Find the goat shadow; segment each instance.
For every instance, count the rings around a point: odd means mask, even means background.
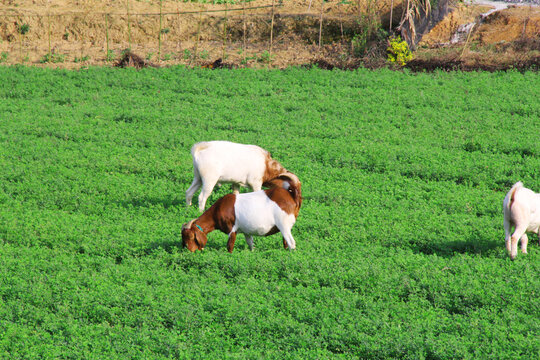
[[[177,238],[173,239],[167,238],[150,243],[143,251],[144,255],[148,255],[160,248],[171,254],[176,249],[182,250],[181,229],[181,225],[202,214],[198,209],[196,202],[190,206],[186,206],[185,199],[176,197],[164,198],[148,196],[143,196],[114,202],[127,209],[132,208],[148,208],[161,205],[164,209],[175,208],[179,208],[184,210],[184,214],[179,216],[178,223]],[[204,249],[219,250],[226,248],[227,238],[226,236],[222,239],[218,236],[223,235],[218,230],[214,234],[209,234],[208,238],[208,242]],[[217,194],[211,194],[210,201],[213,195],[217,199],[223,195]],[[238,240],[235,248],[243,249]],[[244,240],[245,247],[248,247]],[[223,189],[220,191],[227,193]]]
[[[494,238],[475,234],[464,238],[451,241],[432,242],[416,243],[412,241],[408,242],[409,246],[408,246],[413,252],[428,255],[436,255],[442,257],[449,258],[454,256],[457,254],[480,255],[493,256],[499,254],[501,249],[505,250],[504,236],[500,238]],[[529,239],[529,244],[531,244],[531,239]]]
[[[116,201],[116,203],[125,208],[136,207],[149,207],[158,205],[162,205],[166,209],[173,207],[177,207],[185,205],[185,200],[177,198],[161,198],[155,197],[149,196],[151,197],[139,197],[120,201]]]

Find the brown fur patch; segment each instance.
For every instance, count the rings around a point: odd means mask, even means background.
[[[195,227],[191,228],[186,228],[182,230],[182,245],[192,252],[194,252],[197,250],[202,250],[206,245],[207,239],[205,234],[199,230]]]
[[[265,163],[266,166],[262,181],[263,181],[263,185],[268,186],[268,181],[276,178],[280,175],[287,172],[287,170],[277,161],[273,159],[272,158],[269,152],[266,152],[266,156]]]
[[[284,189],[282,186],[278,187],[273,187],[269,189],[265,190],[268,197],[277,204],[284,211],[289,214],[294,214],[295,218],[298,216],[302,201],[301,190],[301,184],[296,182],[288,181],[290,186],[288,190]]]
[[[229,238],[227,244],[227,249],[229,253],[232,253],[233,251],[236,238],[236,232],[232,232],[229,236]]]
[[[236,199],[236,194],[228,194],[221,198],[209,209],[206,211],[209,212],[213,209],[212,218],[215,228],[225,233],[225,234],[229,234],[233,227],[236,220],[234,206]]]
[[[269,232],[264,235],[265,236],[269,236],[277,233],[281,231],[276,227],[278,226],[274,226]]]
[[[236,200],[236,194],[228,194],[221,198],[215,203],[198,218],[191,222],[191,226],[182,230],[182,243],[191,251],[202,250],[206,244],[207,238],[207,234],[217,229],[228,235],[231,231],[234,225],[235,221],[234,205]]]
[[[192,149],[192,154],[198,153],[199,152],[209,147],[208,142],[199,142],[194,145]]]

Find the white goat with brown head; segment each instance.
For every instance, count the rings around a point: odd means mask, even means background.
[[[229,194],[219,199],[206,211],[199,217],[182,226],[182,245],[192,251],[201,250],[206,246],[208,233],[216,229],[221,231],[229,236],[227,247],[229,253],[233,251],[237,233],[244,233],[249,249],[253,250],[253,236],[266,236],[281,232],[283,236],[283,247],[294,250],[296,246],[291,230],[299,213],[302,201],[301,190],[301,183],[293,173],[286,173],[271,181],[269,189],[243,194]]]
[[[516,182],[507,194],[503,202],[504,216],[505,241],[507,250],[512,260],[517,256],[517,242],[521,238],[521,249],[523,253],[527,253],[527,248],[528,238],[526,234],[527,231],[532,232],[537,234],[540,242],[540,194],[535,193],[531,190],[524,187],[522,182]],[[511,227],[514,227],[514,232],[511,234]]]
[[[199,211],[204,211],[206,202],[215,185],[223,183],[231,183],[235,194],[239,193],[239,186],[249,186],[255,191],[261,190],[263,184],[288,172],[278,161],[272,159],[269,152],[255,145],[247,145],[224,141],[197,142],[191,150],[193,160],[194,176],[193,182],[186,192],[186,205],[191,205],[192,197],[197,190],[202,187],[199,197]]]

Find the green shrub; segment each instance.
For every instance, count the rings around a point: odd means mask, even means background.
[[[47,53],[38,61],[41,63],[63,63],[65,60],[66,55],[65,54]]]
[[[191,58],[192,56],[192,52],[188,49],[184,49],[183,54],[184,61],[185,60],[187,60]]]
[[[114,61],[116,57],[113,50],[108,50],[106,56],[106,60],[109,61]]]
[[[397,37],[393,36],[389,38],[389,45],[387,49],[388,55],[388,60],[390,63],[397,64],[400,66],[405,66],[407,62],[413,58],[412,54],[406,41],[402,41],[399,35]]]
[[[29,29],[29,24],[17,24],[17,30],[19,34],[24,35],[28,33]]]

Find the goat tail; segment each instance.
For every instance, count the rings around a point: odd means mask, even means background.
[[[510,209],[515,200],[516,191],[522,188],[523,188],[523,183],[520,181],[519,181],[513,185],[509,192],[510,198],[509,196],[508,208]]]
[[[191,149],[191,154],[193,158],[194,159],[195,159],[198,153],[203,150],[209,147],[209,143],[207,142],[198,142],[193,145]]]

